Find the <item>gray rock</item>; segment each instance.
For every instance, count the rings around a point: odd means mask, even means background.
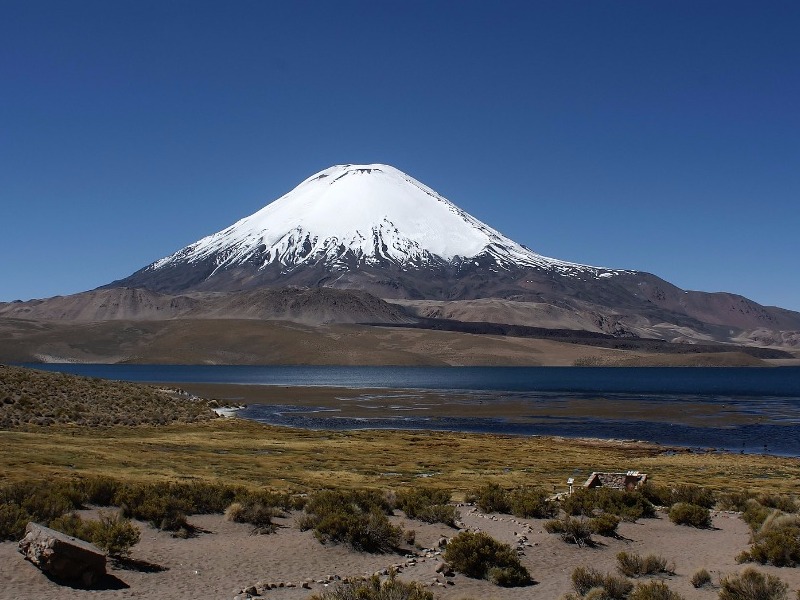
[[[106,574],[106,556],[99,548],[89,543],[35,523],[31,522],[27,524],[25,537],[19,542],[19,551],[28,560],[44,572],[56,579],[79,583],[85,587],[90,587]]]

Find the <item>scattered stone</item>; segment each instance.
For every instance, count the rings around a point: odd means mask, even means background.
[[[19,542],[19,551],[28,560],[44,572],[56,579],[78,582],[85,587],[90,587],[106,574],[106,555],[94,545],[46,527],[31,522],[27,524],[25,537]]]
[[[243,590],[243,593],[248,595],[253,596],[259,595],[256,586],[249,586]]]

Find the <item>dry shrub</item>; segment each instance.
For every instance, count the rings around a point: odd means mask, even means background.
[[[662,581],[652,581],[645,583],[639,583],[629,596],[629,600],[684,600],[683,596],[673,591]]]
[[[231,522],[246,523],[253,525],[252,534],[268,534],[273,533],[277,530],[277,526],[272,522],[272,518],[281,514],[280,510],[274,507],[266,505],[261,502],[250,499],[243,502],[234,502],[225,510],[225,518]]]
[[[59,424],[73,424],[91,426],[140,425],[163,425],[171,423],[201,422],[217,418],[205,400],[180,392],[168,392],[149,385],[104,380],[59,373],[53,373],[17,367],[4,366],[0,371],[0,429],[29,425],[44,427]]]
[[[777,510],[763,505],[755,499],[748,499],[745,503],[741,518],[750,526],[751,530],[756,531],[759,529],[769,516],[777,512]]]
[[[588,567],[577,567],[571,575],[573,587],[579,596],[585,598],[596,597],[611,600],[625,600],[633,588],[633,584],[626,579],[609,574],[604,574],[594,568]]]
[[[750,549],[740,554],[737,558],[740,562],[757,562],[763,564],[769,564],[780,567],[794,567],[800,565],[800,515],[786,515],[775,511],[767,518],[753,537],[753,542]]]
[[[472,495],[476,503],[481,510],[486,513],[498,513],[511,514],[511,503],[509,493],[497,484],[493,483],[488,483],[474,491]]]
[[[617,554],[617,568],[625,576],[637,578],[637,577],[660,574],[674,574],[674,567],[668,566],[665,558],[657,555],[651,554],[644,557],[635,553],[621,552]]]
[[[701,588],[711,584],[712,579],[710,573],[705,569],[700,569],[693,574],[690,580],[690,582],[694,588]]]
[[[761,573],[752,568],[747,568],[738,575],[730,575],[723,578],[720,584],[719,600],[788,600],[788,585],[777,577]]]

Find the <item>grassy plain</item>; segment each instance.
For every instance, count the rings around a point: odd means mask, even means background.
[[[579,482],[593,470],[624,471],[634,469],[649,473],[659,484],[694,483],[720,490],[748,489],[755,492],[794,493],[800,474],[800,460],[770,456],[669,451],[659,446],[624,442],[432,432],[382,431],[312,431],[273,427],[234,418],[201,423],[160,426],[113,427],[50,426],[0,431],[0,483],[36,478],[108,475],[126,481],[201,480],[293,491],[323,488],[400,488],[421,485],[454,489],[457,496],[489,480],[508,487],[537,484],[564,492],[568,476]]]

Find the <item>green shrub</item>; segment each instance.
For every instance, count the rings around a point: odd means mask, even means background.
[[[589,527],[593,533],[606,537],[614,537],[618,536],[617,528],[620,522],[620,518],[608,513],[603,513],[589,520]]]
[[[701,588],[711,584],[712,579],[710,574],[707,570],[703,568],[695,572],[691,577],[690,582],[694,588]]]
[[[575,544],[579,546],[589,545],[593,545],[593,541],[591,537],[592,531],[588,520],[581,518],[575,518],[567,516],[565,518],[549,520],[544,523],[544,529],[549,533],[558,534],[565,542]]]
[[[513,550],[509,545],[501,543],[482,532],[476,533],[466,531],[460,533],[449,541],[444,554],[445,560],[457,571],[469,577],[489,580],[498,585],[505,586],[520,586],[532,584],[532,580],[528,571],[520,564],[519,559]]]
[[[709,509],[698,505],[683,503],[675,503],[669,511],[669,517],[672,522],[679,525],[684,525],[699,528],[707,528],[711,527],[711,517]]]
[[[583,488],[576,488],[573,493],[561,499],[561,507],[568,515],[575,516],[589,516],[593,515],[597,502],[597,498],[594,490]]]
[[[8,540],[9,541],[17,541],[24,537],[27,523],[32,520],[30,515],[18,505],[13,503],[4,503],[0,505],[0,541]]]
[[[456,521],[460,518],[460,514],[455,507],[449,504],[451,492],[446,490],[437,490],[420,488],[400,493],[397,498],[397,507],[405,512],[407,517],[429,523],[441,523],[452,527],[456,527]]]
[[[272,507],[278,507],[287,510],[295,506],[295,500],[287,494],[277,494],[266,491],[254,491],[239,487],[201,482],[176,483],[168,482],[120,484],[114,485],[112,481],[87,481],[84,485],[88,495],[98,494],[101,498],[113,490],[112,504],[120,507],[125,516],[147,521],[159,529],[176,532],[181,536],[187,536],[192,532],[192,528],[187,522],[185,515],[221,513],[236,500],[248,505],[261,505],[267,510]]]
[[[498,513],[511,514],[511,507],[510,498],[508,492],[495,483],[488,483],[474,491],[474,495],[476,503],[481,510],[486,513]]]
[[[400,529],[391,525],[383,512],[374,509],[366,513],[338,512],[328,513],[318,519],[314,528],[315,537],[322,542],[346,543],[356,549],[371,552],[387,552],[395,548],[399,545],[402,533]]]
[[[87,479],[79,483],[86,497],[86,501],[90,504],[104,507],[113,505],[114,498],[121,485],[118,481],[108,477],[96,476]]]
[[[98,521],[84,520],[75,513],[60,516],[52,521],[48,526],[66,534],[92,543],[112,556],[124,556],[129,554],[131,549],[140,539],[140,531],[130,521],[117,514],[101,512]]]
[[[555,517],[558,513],[559,509],[557,503],[549,501],[547,492],[544,489],[536,487],[526,487],[513,490],[510,495],[509,501],[511,514],[521,518],[536,518],[541,519]]]
[[[376,575],[365,581],[344,583],[319,595],[312,595],[309,600],[434,600],[433,594],[425,589],[417,582],[408,583],[397,580],[392,573],[389,579],[382,581]]]
[[[384,552],[394,549],[400,544],[402,530],[390,524],[386,515],[391,509],[387,502],[379,493],[370,491],[323,491],[312,495],[305,507],[307,516],[299,520],[300,529],[313,529],[315,537],[321,542],[346,543],[357,549],[372,552]]]
[[[637,577],[660,574],[674,574],[674,568],[667,565],[666,559],[660,556],[652,554],[643,557],[635,553],[621,552],[617,554],[617,568],[625,576],[637,578]]]
[[[639,491],[625,491],[602,487],[593,489],[580,488],[562,500],[561,506],[567,514],[574,516],[593,516],[598,512],[604,512],[618,516],[626,521],[633,522],[641,518],[651,518],[655,516],[655,509],[652,503]]]
[[[751,568],[747,568],[738,575],[730,575],[723,578],[720,584],[719,600],[788,600],[788,585],[775,576],[763,574]]]
[[[736,491],[728,492],[718,495],[717,505],[720,510],[727,510],[741,512],[745,510],[747,502],[753,498],[753,493],[743,490],[738,490]]]
[[[716,500],[713,491],[705,487],[689,484],[676,485],[672,490],[672,504],[679,503],[691,504],[703,507],[709,509],[714,507]]]
[[[96,524],[90,541],[113,556],[128,555],[132,547],[140,541],[140,531],[127,519],[118,514],[112,514],[101,512],[99,516],[99,520]]]
[[[648,481],[639,488],[640,493],[650,502],[655,505],[665,507],[669,507],[673,504],[672,489],[667,486],[655,484]]]
[[[785,513],[792,513],[797,512],[799,508],[798,503],[796,498],[792,496],[776,494],[762,494],[757,497],[757,501],[763,506],[779,510]]]
[[[83,496],[70,482],[60,480],[44,481],[27,481],[10,483],[0,487],[0,540],[18,540],[23,537],[26,525],[30,521],[45,524],[82,506]]]
[[[646,583],[639,583],[629,596],[629,600],[684,600],[683,596],[671,590],[664,582],[658,581],[651,581]]]

